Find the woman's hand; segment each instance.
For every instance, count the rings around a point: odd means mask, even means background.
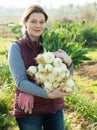
[[[20,109],[24,110],[25,113],[29,112],[30,115],[32,112],[34,99],[33,95],[25,93],[19,93],[18,101],[18,105]]]
[[[67,65],[68,66],[70,66],[72,62],[72,60],[70,56],[64,51],[60,49],[58,51],[54,52],[55,56],[63,59],[64,61]]]
[[[69,96],[73,93],[69,92],[64,92],[63,89],[65,86],[61,85],[63,86],[60,86],[53,91],[49,93],[48,94],[48,98],[50,99],[54,99],[61,98],[65,96]]]

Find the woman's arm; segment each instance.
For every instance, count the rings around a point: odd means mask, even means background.
[[[48,95],[45,90],[40,87],[36,84],[31,82],[27,79],[26,73],[26,69],[24,63],[24,62],[21,55],[20,49],[18,45],[19,44],[14,43],[12,44],[11,44],[8,54],[8,62],[10,70],[12,74],[14,80],[16,84],[16,85],[20,91],[21,91],[31,94],[45,98],[48,98]]]

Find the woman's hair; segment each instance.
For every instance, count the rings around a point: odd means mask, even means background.
[[[27,22],[29,18],[32,13],[42,13],[45,17],[45,21],[49,20],[48,19],[48,16],[41,6],[39,5],[32,5],[28,7],[25,11],[22,19],[22,23]]]

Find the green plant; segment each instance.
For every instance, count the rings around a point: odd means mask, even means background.
[[[3,89],[5,91],[1,92],[3,91],[0,91],[0,130],[2,130],[6,128],[11,125],[11,119],[10,121],[8,116],[9,114],[9,108],[10,110],[12,106],[11,105],[12,102],[11,99],[10,93],[7,93],[10,91],[6,91]]]
[[[65,43],[65,47],[62,49],[66,50],[67,54],[69,54],[71,57],[73,61],[74,66],[77,67],[81,65],[84,61],[90,60],[92,59],[85,55],[89,52],[88,51],[87,48],[82,47],[82,45],[77,43],[71,43],[73,44],[69,43]]]
[[[89,26],[87,25],[82,28],[80,34],[81,32],[81,35],[86,41],[85,45],[87,46],[91,46],[95,40],[96,42],[97,40],[97,27],[95,26]]]
[[[9,70],[9,68],[7,64],[1,63],[0,66],[0,130],[7,129],[7,127],[14,125],[12,117],[10,119],[10,110],[12,110],[13,98],[14,94],[13,87],[13,80]]]
[[[83,48],[83,44],[79,44],[75,42],[76,43],[68,43],[65,38],[64,36],[63,29],[59,31],[52,29],[53,30],[49,29],[46,29],[43,35],[43,41],[42,45],[46,51],[53,51],[51,52],[56,51],[59,49],[62,49],[67,52],[67,55],[68,53],[71,57],[73,61],[74,66],[76,67],[78,66],[86,60],[90,60],[90,58],[86,56],[87,52],[87,49],[85,48]]]
[[[0,85],[5,84],[9,85],[13,83],[12,77],[9,69],[8,64],[1,63],[0,66]]]
[[[81,113],[84,117],[86,117],[91,120],[95,122],[96,120],[97,122],[97,104],[93,104],[92,102],[88,100],[88,98],[83,97],[78,94],[79,95],[74,95],[70,97],[65,98],[65,102],[69,103],[67,104],[71,106],[69,107],[72,107],[77,111]]]
[[[15,34],[15,38],[18,39],[19,39],[23,36],[22,31],[22,26],[18,24],[14,24],[11,28],[10,26],[10,30],[13,31],[11,32]]]

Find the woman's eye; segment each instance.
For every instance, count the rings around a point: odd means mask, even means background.
[[[31,23],[35,24],[39,23],[36,21],[31,21]],[[45,22],[44,21],[40,21],[39,24],[44,24]]]
[[[30,21],[33,23],[38,23],[35,21]]]
[[[40,24],[44,24],[46,22],[42,21],[41,20]]]

